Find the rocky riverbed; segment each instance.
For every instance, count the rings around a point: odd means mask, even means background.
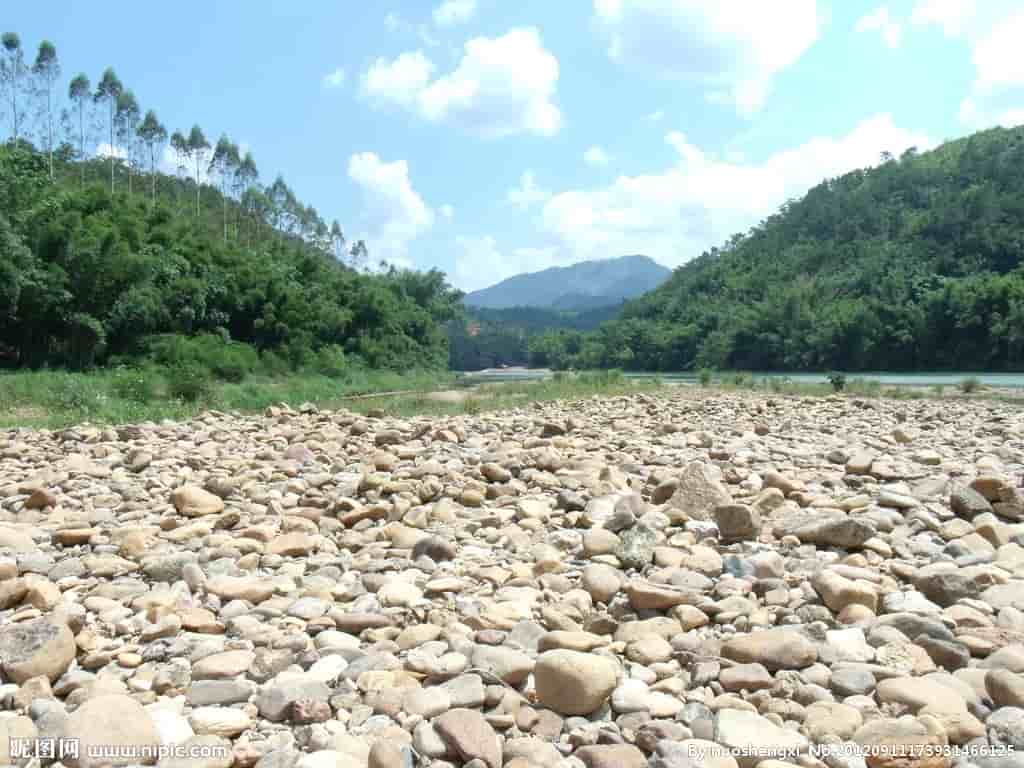
[[[1024,412],[997,402],[817,399],[679,390],[538,406],[502,413],[434,419],[282,408],[249,417],[212,412],[193,422],[4,433],[0,451],[0,764],[52,761],[20,755],[26,739],[78,745],[63,765],[158,764],[165,767],[386,768],[420,765],[483,768],[785,768],[946,768],[950,765],[1018,768],[1024,761]],[[123,751],[104,757],[92,747],[117,744]],[[159,758],[152,745],[182,747]]]

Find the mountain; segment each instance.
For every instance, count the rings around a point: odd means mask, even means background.
[[[532,273],[516,275],[488,288],[469,293],[464,299],[466,306],[496,309],[520,306],[543,307],[564,310],[583,310],[617,304],[626,299],[635,297],[655,288],[666,280],[672,272],[648,257],[639,255],[602,260],[585,261],[566,267],[555,267]]]
[[[988,129],[921,154],[912,149],[897,158],[883,156],[882,164],[821,182],[799,200],[790,201],[761,224],[679,268],[659,288],[627,304],[618,317],[591,334],[557,330],[535,337],[530,344],[530,364],[581,367],[626,367],[638,370],[684,370],[703,367],[737,370],[987,370],[1024,371],[1024,127]]]

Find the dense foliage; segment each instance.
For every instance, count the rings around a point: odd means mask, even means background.
[[[618,314],[623,305],[617,304],[584,311],[566,311],[535,307],[516,307],[503,309],[469,308],[465,317],[460,317],[449,324],[449,367],[456,371],[471,371],[494,367],[526,365],[529,359],[529,347],[532,337],[554,329],[592,330]]]
[[[1024,128],[987,130],[923,154],[910,149],[899,159],[886,156],[877,168],[856,171],[818,185],[799,201],[790,201],[762,224],[676,270],[667,284],[626,305],[620,316],[589,335],[557,329],[533,338],[530,344],[531,364],[586,368],[597,366],[666,371],[699,368],[762,370],[1024,370]]]
[[[460,310],[460,294],[450,288],[440,272],[417,273],[386,268],[371,274],[364,269],[368,250],[362,241],[348,247],[337,221],[329,227],[311,206],[303,205],[280,177],[264,188],[250,153],[243,156],[225,135],[212,148],[197,125],[186,137],[177,131],[169,140],[179,160],[177,176],[161,172],[158,162],[168,135],[151,110],[143,118],[136,98],[108,68],[94,90],[84,73],[72,79],[67,91],[70,107],[56,117],[58,68],[55,47],[43,42],[35,66],[26,66],[16,34],[5,34],[0,69],[11,138],[0,149],[0,358],[7,367],[65,366],[78,369],[125,360],[151,360],[160,365],[207,369],[225,380],[237,380],[258,367],[271,370],[313,367],[326,374],[352,365],[401,370],[444,368],[448,360],[447,324]],[[106,156],[92,127],[97,121],[105,128]]]

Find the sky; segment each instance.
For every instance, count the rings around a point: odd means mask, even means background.
[[[31,57],[42,38],[56,44],[66,81],[81,70],[95,82],[108,65],[173,132],[199,124],[212,141],[223,132],[253,153],[265,184],[278,174],[328,222],[337,218],[349,240],[366,239],[372,259],[418,269],[441,268],[457,288],[474,291],[517,273],[585,260],[643,253],[672,268],[748,229],[826,177],[877,164],[882,153],[927,148],[983,128],[1024,123],[1024,6],[1017,0],[831,0],[223,0],[179,0],[173,5],[107,0],[88,2],[3,0],[3,31],[17,31]]]

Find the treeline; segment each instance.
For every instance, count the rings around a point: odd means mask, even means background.
[[[920,154],[912,148],[897,159],[885,153],[879,166],[823,182],[758,226],[676,270],[666,284],[627,305],[620,316],[589,335],[558,329],[533,338],[529,348],[530,364],[577,368],[612,367],[657,371],[678,371],[700,368],[743,370],[1024,370],[1024,128],[988,130]]]
[[[471,371],[502,366],[519,366],[528,364],[530,343],[534,337],[552,329],[594,330],[603,322],[616,316],[622,308],[622,303],[581,311],[572,311],[535,307],[517,307],[498,309],[475,307],[468,308],[465,316],[451,321],[449,325],[449,368],[458,371]]]
[[[3,103],[11,137],[0,149],[0,360],[8,367],[68,366],[74,368],[145,359],[202,362],[213,368],[222,354],[236,373],[264,365],[275,370],[316,365],[327,371],[353,366],[407,370],[445,367],[448,357],[447,324],[460,310],[461,294],[451,289],[440,272],[419,273],[389,269],[370,274],[359,269],[368,254],[363,242],[348,248],[338,223],[327,226],[315,209],[300,202],[280,177],[263,187],[251,155],[241,152],[225,137],[210,150],[198,126],[173,144],[193,166],[190,176],[163,173],[159,162],[166,133],[152,111],[140,118],[136,99],[107,69],[94,91],[83,74],[72,79],[67,92],[75,111],[55,111],[59,67],[54,46],[43,42],[34,65],[26,65],[17,35],[2,36]],[[85,127],[97,113],[106,120],[111,149],[98,158],[94,135]],[[54,125],[69,114],[78,115],[78,142],[59,140]]]
[[[149,175],[146,193],[155,201],[160,183],[176,194],[176,203],[184,208],[189,192],[194,200],[194,215],[199,219],[203,192],[219,191],[208,203],[222,206],[222,236],[226,241],[231,235],[251,241],[264,229],[295,236],[311,242],[357,268],[367,267],[369,255],[365,241],[348,242],[337,219],[328,224],[312,206],[302,204],[280,174],[268,185],[261,184],[258,167],[251,151],[244,151],[224,133],[213,145],[199,125],[169,133],[152,108],[144,112],[133,90],[125,85],[112,67],[105,69],[94,84],[84,71],[72,76],[64,89],[61,85],[62,67],[54,43],[42,40],[34,59],[30,64],[18,35],[11,31],[0,36],[0,84],[2,91],[0,115],[9,121],[9,139],[15,144],[26,140],[46,156],[50,180],[62,170],[76,172],[82,185],[107,175],[111,195],[119,182],[131,197],[141,175]],[[105,158],[106,170],[95,158]]]

